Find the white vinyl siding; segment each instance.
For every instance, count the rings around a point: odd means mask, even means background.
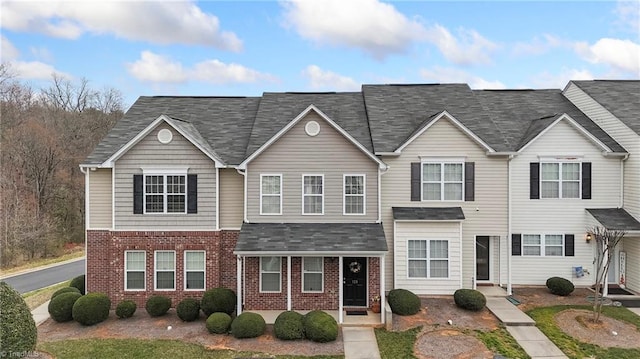
[[[302,274],[303,278],[302,291],[305,292],[323,292],[324,290],[323,286],[324,278],[324,257],[303,257],[302,260],[303,273]]]
[[[282,215],[282,175],[276,174],[264,174],[260,176],[261,183],[260,190],[261,188],[260,197],[260,215]]]
[[[219,169],[220,181],[219,195],[220,197],[220,208],[222,209],[219,214],[220,218],[220,229],[237,229],[241,228],[244,216],[244,177],[238,173],[236,169],[230,169]]]
[[[185,286],[185,290],[204,290],[206,287],[206,282],[205,265],[206,255],[205,251],[185,251],[184,254]]]
[[[344,174],[343,191],[343,214],[348,215],[362,215],[366,214],[366,179],[365,175],[358,175]]]
[[[314,215],[320,215],[324,214],[324,175],[302,175],[302,214],[307,215],[313,214]]]
[[[277,293],[281,292],[281,272],[282,268],[281,263],[281,257],[260,257],[260,292],[267,293]]]
[[[87,174],[89,178],[88,210],[89,223],[86,229],[109,229],[112,225],[112,174],[111,169],[97,169],[95,170],[88,170]]]
[[[432,162],[422,162],[422,201],[461,201],[463,197],[464,180],[463,175],[464,163]]]
[[[125,290],[129,290],[133,291],[137,290],[144,291],[146,288],[146,251],[125,251]]]
[[[175,290],[176,286],[175,284],[176,274],[175,276],[176,260],[175,251],[155,251],[154,272],[155,270],[155,290]]]

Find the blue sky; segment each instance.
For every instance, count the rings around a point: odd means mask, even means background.
[[[376,0],[268,1],[187,1],[165,2],[143,1],[61,2],[12,1],[2,0],[1,4],[1,57],[17,77],[36,88],[46,86],[54,72],[73,81],[85,77],[93,88],[112,87],[121,90],[128,106],[140,95],[229,95],[256,96],[268,91],[358,91],[362,83],[439,83],[464,82],[475,88],[561,88],[571,79],[640,79],[640,2],[578,2],[466,1],[462,2],[416,1],[381,2]]]

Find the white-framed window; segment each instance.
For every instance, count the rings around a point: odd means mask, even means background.
[[[316,215],[322,215],[324,212],[324,175],[302,175],[302,214],[307,215],[311,214]]]
[[[133,291],[146,289],[146,251],[124,251],[125,259],[125,290],[129,290]]]
[[[553,257],[558,256],[564,256],[564,249],[565,239],[563,234],[522,234],[522,256],[549,256]]]
[[[366,184],[365,175],[345,174],[343,177],[343,214],[348,215],[362,215],[366,214]]]
[[[413,240],[408,240],[408,278],[449,278],[449,241],[433,239],[428,240],[424,239],[417,239]]]
[[[462,201],[464,197],[464,162],[422,162],[422,201]]]
[[[581,162],[540,162],[540,198],[580,198],[581,182]]]
[[[185,290],[205,290],[205,264],[206,256],[205,251],[197,250],[190,250],[184,252]]]
[[[260,292],[281,292],[281,257],[260,257]]]
[[[155,290],[175,290],[175,255],[176,255],[175,251],[155,251],[155,261],[154,265],[155,277]]]
[[[260,215],[282,215],[282,174],[261,174],[260,179]]]
[[[324,264],[324,257],[302,257],[302,263],[303,273],[302,278],[303,282],[302,289],[303,292],[323,292]]]
[[[144,179],[144,203],[145,213],[186,213],[187,188],[186,181],[186,174],[145,174]]]

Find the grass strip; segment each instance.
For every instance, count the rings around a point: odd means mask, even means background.
[[[483,342],[488,349],[495,353],[497,353],[507,358],[530,358],[529,356],[505,328],[501,328],[488,332],[476,330],[476,337]]]
[[[376,328],[375,333],[381,357],[381,359],[416,358],[413,353],[414,345],[418,334],[422,327],[417,327],[401,332],[391,332],[381,328]]]
[[[50,300],[52,294],[59,289],[64,287],[68,287],[70,283],[70,280],[50,286],[22,294],[22,296],[29,307],[30,311],[36,308],[49,300]]]

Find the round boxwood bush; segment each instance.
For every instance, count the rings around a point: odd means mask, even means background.
[[[94,292],[84,295],[77,299],[72,308],[72,315],[74,320],[83,325],[90,326],[102,322],[108,318],[111,304],[110,300],[107,295],[103,293]]]
[[[67,322],[73,320],[72,311],[73,307],[75,303],[82,295],[78,292],[68,292],[57,295],[50,300],[48,307],[48,312],[53,320],[57,322]]]
[[[158,317],[166,314],[171,306],[171,299],[167,297],[159,295],[149,297],[146,303],[145,308],[148,314],[152,317]]]
[[[122,301],[117,305],[115,313],[120,319],[129,318],[133,316],[137,308],[137,306],[135,302],[131,300],[125,300],[123,301]]]
[[[306,337],[311,341],[324,343],[325,342],[335,341],[338,334],[338,325],[336,321],[332,316],[325,312],[320,310],[313,310],[304,315],[303,320],[303,324]]]
[[[207,319],[206,322],[206,327],[209,333],[216,334],[225,334],[229,332],[230,324],[231,326],[232,321],[231,317],[227,314],[223,312],[212,313]]]
[[[239,339],[244,338],[253,338],[257,337],[261,335],[265,332],[266,328],[266,324],[262,316],[259,314],[251,312],[243,312],[232,321],[231,326],[231,333],[234,337]]]
[[[546,285],[550,292],[557,295],[562,296],[567,296],[573,292],[575,288],[572,282],[564,278],[560,277],[551,277],[546,281]]]
[[[235,310],[237,297],[234,291],[226,288],[215,288],[205,291],[200,304],[203,311],[207,316],[217,312],[223,312],[231,315]]]
[[[76,293],[81,294],[80,290],[74,287],[64,287],[57,290],[57,291],[52,294],[51,299],[52,299],[59,295],[63,293]]]
[[[81,275],[72,279],[69,285],[69,287],[74,287],[78,289],[83,296],[86,292],[85,291],[85,275]]]
[[[388,298],[388,302],[393,313],[396,314],[403,315],[403,316],[416,314],[420,310],[421,304],[419,297],[412,292],[404,289],[394,289],[389,292]]]
[[[486,304],[486,299],[484,295],[480,292],[476,290],[470,289],[458,289],[454,294],[454,300],[456,305],[461,308],[473,311],[478,311],[484,308]]]
[[[26,303],[20,294],[5,282],[0,282],[0,353],[27,353],[35,350],[37,339],[37,329],[31,313]]]
[[[304,339],[305,335],[303,321],[304,316],[298,312],[292,311],[286,311],[279,314],[274,323],[274,333],[277,338],[284,340],[291,340]]]
[[[177,305],[176,310],[178,317],[182,320],[188,322],[194,321],[199,318],[200,312],[200,303],[197,299],[191,298],[185,298]]]

